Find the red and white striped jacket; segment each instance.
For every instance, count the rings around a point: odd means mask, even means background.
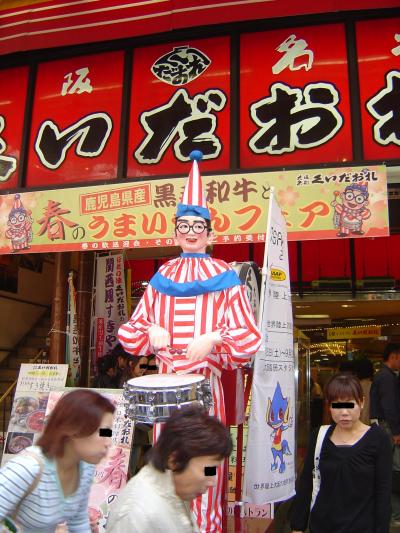
[[[219,331],[223,343],[216,347],[205,361],[192,363],[186,360],[185,355],[172,355],[159,351],[158,358],[165,362],[172,371],[188,373],[203,368],[208,368],[219,375],[222,368],[232,369],[249,362],[260,346],[261,335],[256,325],[244,286],[238,285],[221,291],[209,292],[195,296],[172,296],[161,293],[150,284],[129,321],[119,328],[119,339],[125,350],[134,355],[147,355],[153,352],[148,339],[148,331],[151,326],[156,324],[166,329],[171,334],[171,347],[178,349],[185,350],[190,341],[205,333]],[[195,281],[206,281],[232,268],[224,261],[206,257],[180,257],[165,263],[158,272],[173,282],[183,284]]]

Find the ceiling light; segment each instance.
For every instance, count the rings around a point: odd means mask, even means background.
[[[319,319],[330,318],[330,315],[326,314],[297,314],[296,313],[295,318],[302,319]]]
[[[360,317],[356,318],[344,318],[340,320],[346,321],[350,321],[365,322],[373,322],[377,319],[373,318],[363,318]]]

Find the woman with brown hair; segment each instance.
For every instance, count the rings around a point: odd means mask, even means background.
[[[0,520],[9,518],[23,528],[24,533],[53,533],[59,524],[66,523],[69,533],[90,533],[88,510],[88,499],[96,465],[105,457],[111,444],[111,430],[115,408],[109,400],[94,391],[83,389],[65,394],[57,403],[48,420],[43,433],[35,446],[30,447],[5,464],[0,471]]]
[[[370,427],[361,422],[360,416],[364,400],[361,386],[357,377],[350,374],[336,374],[327,382],[324,392],[334,424],[328,428],[319,450],[315,451],[318,440],[318,430],[312,435],[295,499],[292,506],[291,521],[292,533],[300,533],[305,531],[308,523],[310,533],[388,533],[390,517],[391,471],[392,466],[391,447],[388,437],[381,428],[376,425]],[[319,466],[313,476],[313,469],[318,462]],[[319,492],[314,490],[319,484]]]

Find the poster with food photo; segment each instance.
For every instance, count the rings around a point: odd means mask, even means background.
[[[64,364],[22,364],[19,375],[15,394],[10,416],[8,430],[2,460],[2,465],[14,455],[18,453],[27,447],[35,444],[43,428],[48,400],[50,391],[65,386],[68,369],[68,365]]]

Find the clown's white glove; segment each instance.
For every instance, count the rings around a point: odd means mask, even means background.
[[[162,327],[158,325],[154,325],[149,328],[148,333],[149,337],[149,341],[152,347],[157,350],[160,349],[165,348],[169,345],[170,341],[170,335],[168,331]]]
[[[196,361],[203,360],[206,356],[210,354],[215,345],[219,345],[223,342],[220,333],[216,331],[208,333],[204,334],[195,339],[188,345],[187,352],[187,358],[191,361]]]

